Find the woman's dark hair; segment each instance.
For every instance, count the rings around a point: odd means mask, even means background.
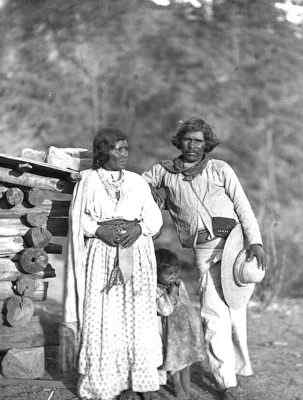
[[[93,143],[93,163],[92,168],[97,169],[101,167],[108,161],[109,157],[109,151],[113,149],[117,141],[123,140],[127,140],[127,136],[118,129],[114,128],[100,128],[94,138]]]
[[[180,265],[179,260],[176,254],[169,250],[164,248],[160,248],[155,251],[157,266],[157,270],[158,274],[164,270],[166,268],[170,266],[173,266],[179,269]]]
[[[214,133],[210,125],[206,123],[203,119],[196,118],[192,118],[181,122],[177,130],[176,135],[172,139],[172,144],[180,150],[181,141],[186,133],[191,132],[196,132],[200,131],[203,133],[205,142],[205,151],[206,153],[210,152],[220,143],[218,139]]]

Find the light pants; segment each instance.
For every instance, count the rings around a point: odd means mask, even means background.
[[[219,389],[223,389],[231,387],[237,386],[236,374],[248,376],[253,374],[249,357],[247,343],[247,311],[246,306],[240,309],[235,310],[228,307],[224,300],[221,284],[221,262],[222,250],[214,249],[198,249],[194,249],[195,260],[201,274],[201,314],[205,337],[206,351],[209,363],[210,369],[217,383]]]

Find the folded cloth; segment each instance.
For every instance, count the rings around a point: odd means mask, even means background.
[[[87,149],[79,148],[59,148],[54,146],[50,146],[46,154],[46,162],[52,165],[63,168],[70,169],[77,171],[81,171],[90,168],[92,165],[92,154]]]
[[[128,281],[131,278],[133,270],[134,258],[133,246],[132,246],[125,248],[119,247],[119,267],[122,273],[124,281],[124,283]]]
[[[115,259],[114,266],[110,274],[107,284],[104,289],[108,293],[111,288],[116,285],[122,285],[131,279],[133,271],[134,258],[133,251],[133,246],[128,247],[124,248],[117,246],[116,251],[116,255]]]

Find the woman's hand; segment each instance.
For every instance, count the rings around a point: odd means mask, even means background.
[[[112,226],[108,225],[101,225],[97,230],[95,234],[97,238],[101,240],[108,245],[113,247],[117,246],[117,236],[115,231]]]
[[[118,238],[119,244],[123,247],[129,247],[138,239],[142,232],[141,226],[140,226],[138,222],[134,223],[135,222],[130,222],[129,224],[125,223],[125,228],[119,235],[119,240]]]
[[[102,222],[96,232],[96,237],[111,246],[115,246],[120,245],[123,247],[130,247],[138,238],[142,234],[142,230],[137,220],[132,221],[122,220],[115,220],[115,222],[111,221]]]

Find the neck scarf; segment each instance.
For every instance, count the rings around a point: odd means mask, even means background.
[[[181,155],[173,160],[164,160],[159,163],[168,171],[175,174],[182,173],[184,177],[183,180],[188,181],[192,181],[197,175],[201,174],[206,165],[209,159],[205,156],[199,161],[192,166],[188,168],[184,167],[184,162]]]

